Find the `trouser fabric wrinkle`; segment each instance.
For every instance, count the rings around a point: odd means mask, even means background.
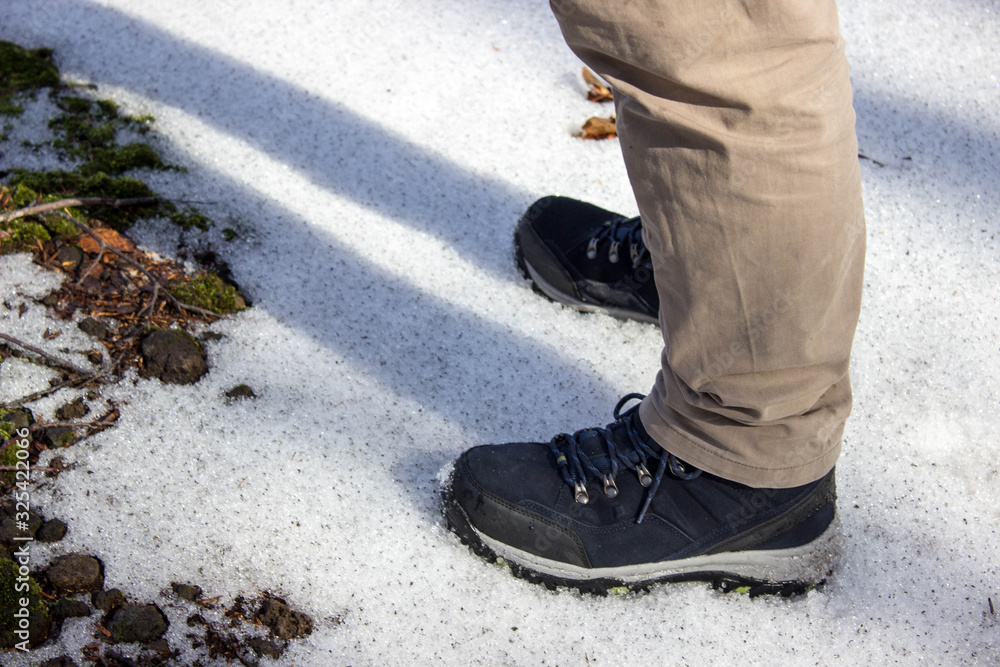
[[[643,238],[652,260],[665,348],[653,388],[639,408],[639,417],[652,438],[672,454],[715,475],[755,487],[796,487],[822,478],[835,464],[851,402],[848,361],[860,307],[865,247],[865,229],[851,87],[834,1],[635,0],[615,4],[590,0],[552,0],[552,5],[567,43],[584,62],[613,85],[621,149],[643,222]]]

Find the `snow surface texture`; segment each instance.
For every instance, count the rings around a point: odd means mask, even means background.
[[[537,196],[559,192],[627,213],[636,211],[616,142],[584,142],[569,135],[588,115],[612,111],[586,103],[577,60],[565,47],[546,3],[534,1],[265,0],[140,2],[136,0],[4,0],[0,38],[54,48],[65,75],[95,84],[134,113],[153,113],[162,146],[191,172],[156,174],[152,184],[165,194],[189,200],[243,236],[222,248],[255,308],[211,327],[226,337],[208,346],[212,372],[193,388],[129,381],[109,393],[124,404],[118,426],[62,453],[81,467],[59,478],[57,493],[35,494],[45,513],[69,521],[70,534],[39,559],[80,547],[107,561],[107,582],[153,602],[169,581],[191,581],[215,596],[273,591],[316,618],[317,630],[281,660],[294,665],[515,664],[995,664],[1000,658],[1000,623],[986,601],[1000,602],[997,526],[1000,515],[998,232],[1000,144],[1000,25],[997,2],[843,2],[842,23],[854,74],[861,152],[879,162],[862,161],[870,233],[866,296],[854,353],[855,409],[838,469],[841,513],[848,550],[826,588],[794,600],[722,596],[701,583],[659,587],[647,595],[595,598],[531,586],[472,556],[442,525],[437,504],[438,472],[469,444],[539,438],[606,422],[619,395],[650,387],[661,344],[656,328],[574,313],[535,296],[519,277],[512,262],[511,233],[518,215]],[[21,259],[6,259],[2,287],[33,278]],[[170,235],[149,225],[139,239],[160,252],[171,252]],[[227,403],[222,394],[238,382],[252,385],[258,400]],[[73,620],[65,636],[84,633]],[[31,662],[5,654],[7,665]]]

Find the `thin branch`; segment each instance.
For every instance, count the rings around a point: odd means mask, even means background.
[[[95,258],[86,270],[77,281],[74,286],[79,287],[101,260],[105,250],[105,246],[103,242],[99,249],[99,251]]]
[[[103,205],[118,208],[128,206],[147,205],[159,202],[159,197],[141,197],[137,198],[116,199],[112,198],[69,198],[49,203],[26,207],[0,215],[0,223],[5,223],[23,217],[70,207]]]
[[[0,333],[0,338],[42,357],[53,365],[59,368],[76,374],[82,376],[90,375],[92,371],[82,369],[70,363],[53,356],[41,349],[20,340],[7,334]]]

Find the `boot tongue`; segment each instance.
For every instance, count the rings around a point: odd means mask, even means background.
[[[606,445],[603,439],[596,430],[586,430],[578,433],[577,437],[578,449],[590,459],[594,466],[603,472],[610,472],[611,466]]]
[[[595,430],[586,430],[576,434],[579,451],[586,455],[594,466],[603,473],[608,473],[613,469],[604,438]],[[625,433],[624,425],[620,422],[612,425],[611,438],[619,457],[628,459],[634,463],[639,462],[639,457],[628,442]]]

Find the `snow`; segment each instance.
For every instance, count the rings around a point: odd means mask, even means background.
[[[574,313],[537,297],[520,278],[512,260],[511,233],[518,216],[538,196],[559,192],[630,214],[636,212],[616,143],[575,140],[570,131],[590,115],[611,111],[585,102],[578,62],[564,45],[546,3],[518,0],[454,3],[441,0],[244,0],[237,2],[102,0],[5,0],[0,38],[54,49],[63,75],[96,86],[133,113],[152,113],[159,147],[190,170],[150,175],[155,190],[196,204],[219,223],[211,235],[255,308],[208,328],[225,336],[207,344],[211,372],[194,387],[174,387],[131,376],[101,396],[119,403],[123,415],[116,427],[59,453],[79,467],[33,494],[33,503],[70,524],[65,541],[34,551],[38,564],[70,550],[84,550],[105,560],[107,584],[163,606],[169,581],[194,582],[225,601],[270,590],[316,619],[315,634],[294,643],[280,664],[718,664],[993,664],[1000,659],[1000,624],[987,603],[1000,604],[1000,559],[996,548],[1000,501],[1000,363],[998,231],[1000,144],[1000,22],[997,3],[842,2],[841,19],[852,65],[861,152],[885,166],[862,160],[869,233],[865,302],[854,350],[855,408],[837,471],[846,554],[828,586],[799,599],[755,599],[714,593],[704,583],[659,587],[648,594],[594,598],[531,586],[475,558],[442,526],[437,503],[438,475],[463,449],[476,443],[535,439],[606,422],[619,395],[649,389],[661,340],[655,327]],[[0,328],[40,344],[45,327],[62,329],[51,350],[89,348],[74,326],[45,317],[28,292],[49,278],[18,256],[0,260],[0,289],[15,310],[0,310]],[[4,665],[34,664],[80,644],[88,620],[72,620],[58,645],[25,656],[3,655]],[[5,398],[48,382],[27,365],[4,362],[0,374]],[[171,254],[178,234],[151,223],[139,227],[139,240],[162,254]],[[239,382],[251,385],[260,398],[233,402],[223,395]],[[21,136],[1,146],[0,169],[11,168]],[[55,399],[32,407],[51,419]],[[223,227],[237,229],[240,240],[223,242]]]

